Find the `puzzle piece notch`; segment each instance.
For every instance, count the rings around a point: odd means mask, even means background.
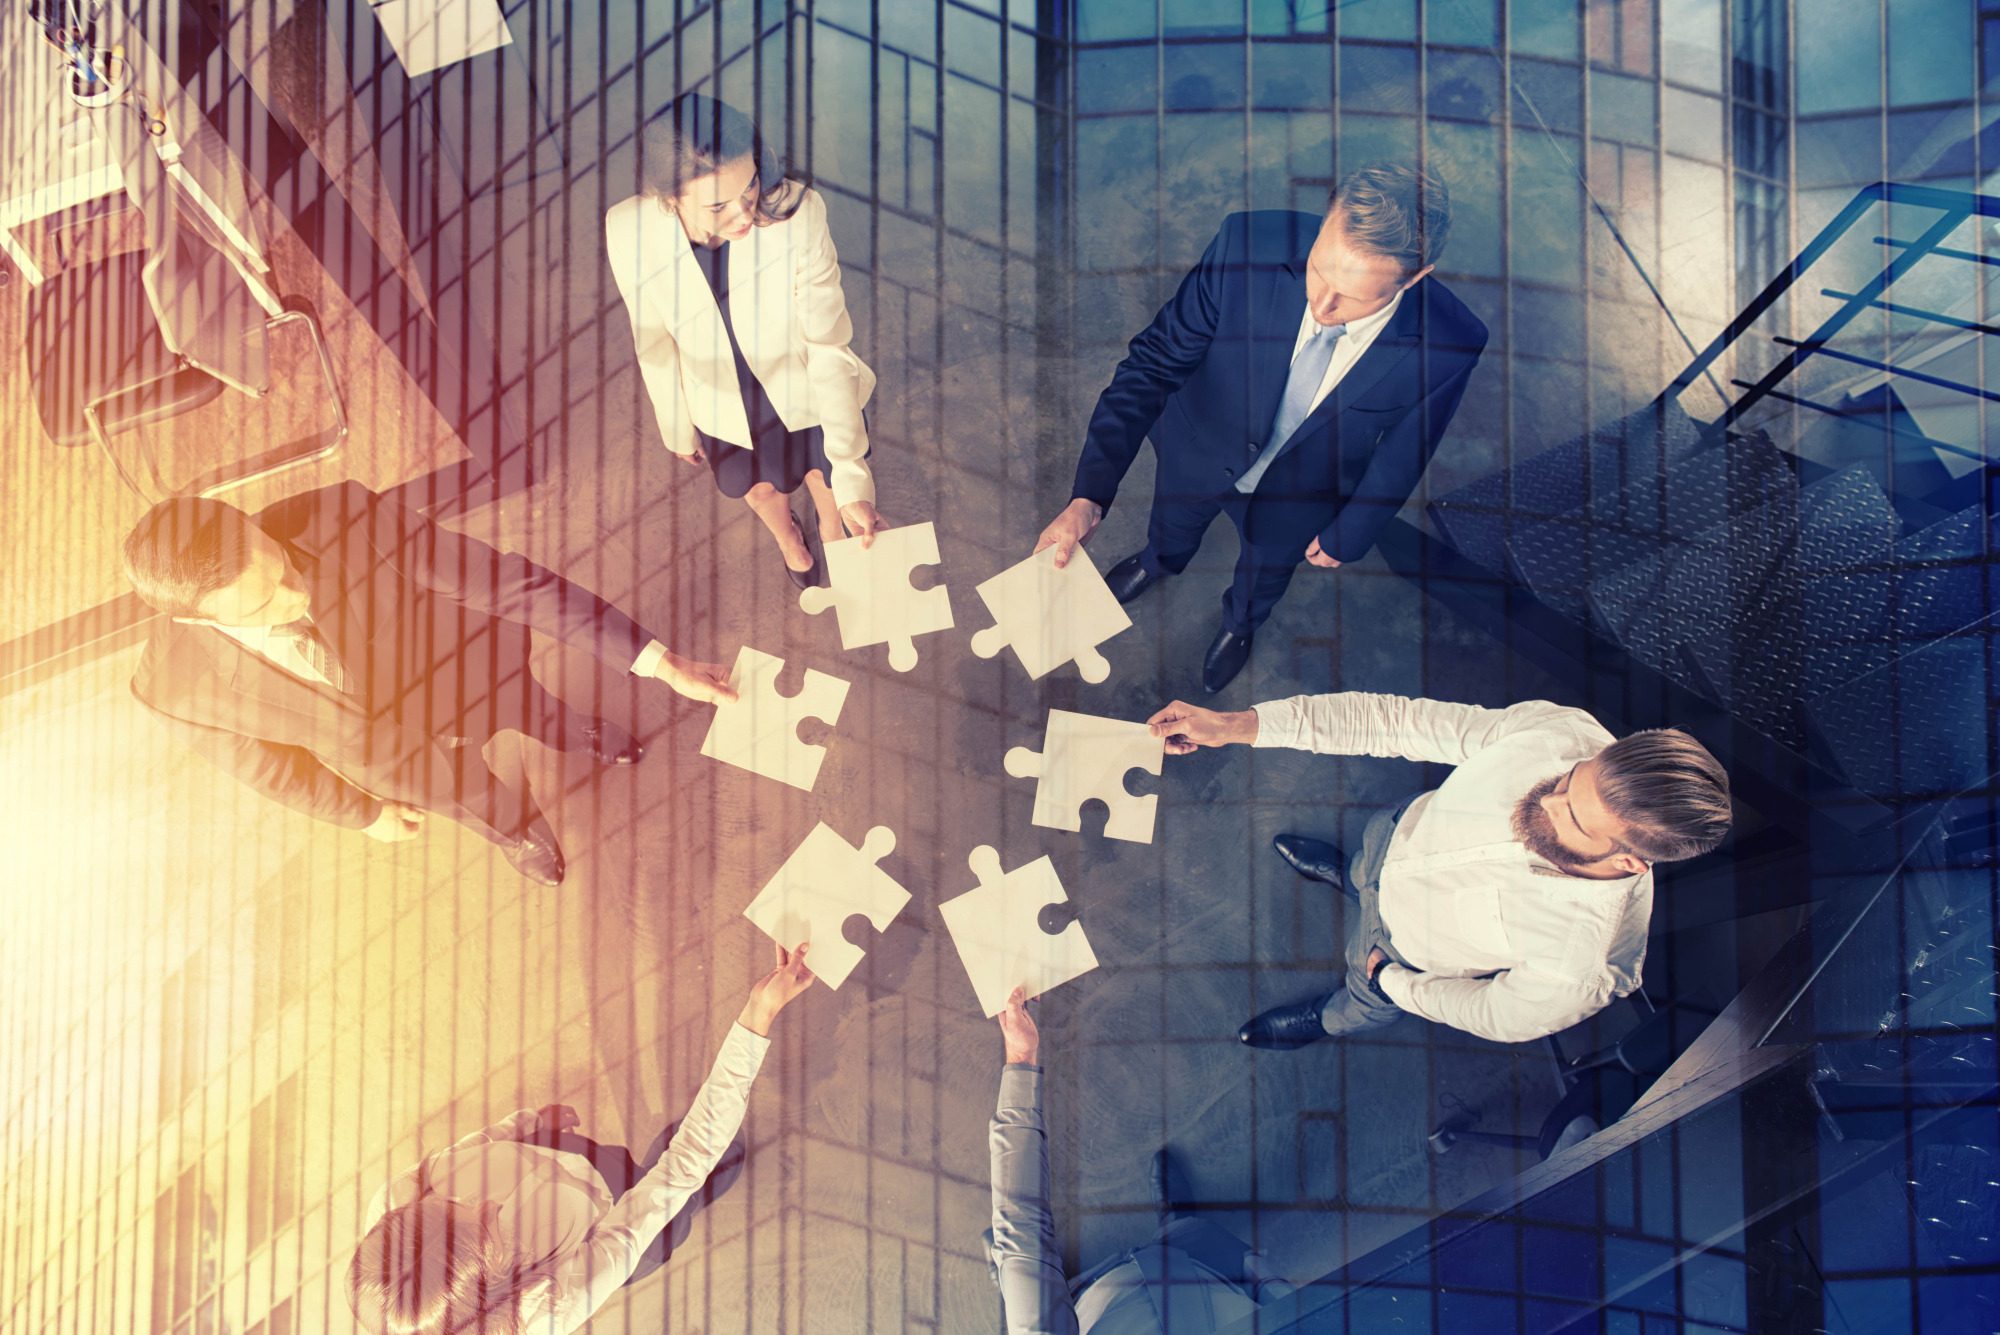
[[[1162,770],[1165,740],[1153,737],[1148,725],[1050,709],[1041,753],[1015,746],[1004,755],[1005,772],[1016,778],[1036,777],[1038,782],[1031,824],[1075,832],[1082,830],[1080,807],[1091,798],[1102,801],[1110,808],[1104,831],[1106,837],[1147,844],[1153,841],[1158,794],[1136,796],[1125,790],[1125,778],[1133,768],[1158,776]]]
[[[803,687],[796,696],[779,695],[775,683],[785,666],[785,660],[745,646],[740,649],[728,683],[738,694],[737,702],[719,705],[700,749],[701,754],[810,791],[825,757],[827,746],[800,741],[797,730],[800,722],[815,717],[830,728],[838,722],[850,684],[812,669],[805,670]]]
[[[1086,551],[1078,547],[1064,569],[1054,567],[1055,549],[1051,546],[975,587],[997,624],[975,633],[970,646],[982,658],[992,657],[1008,644],[1032,679],[1037,679],[1073,659],[1083,680],[1095,684],[1107,680],[1111,666],[1096,646],[1133,625]]]
[[[1003,873],[997,849],[983,844],[972,850],[967,861],[980,886],[939,906],[985,1015],[994,1016],[1004,1009],[1014,987],[1023,987],[1031,999],[1097,968],[1098,962],[1079,921],[1071,920],[1060,933],[1049,934],[1040,923],[1041,910],[1050,905],[1067,905],[1069,900],[1050,859],[1046,855],[1010,873]]]
[[[904,673],[915,667],[919,656],[912,637],[951,628],[954,623],[947,588],[941,584],[926,590],[916,590],[909,579],[914,568],[941,564],[934,524],[929,522],[876,533],[867,549],[857,537],[826,543],[824,550],[830,587],[802,589],[799,600],[802,610],[813,615],[835,608],[844,651],[886,642],[891,668]]]
[[[865,918],[881,933],[911,900],[911,894],[875,864],[895,850],[896,836],[887,826],[871,827],[858,851],[825,823],[818,823],[744,911],[744,916],[787,950],[803,942],[810,943],[809,964],[817,978],[837,990],[863,958],[864,951],[844,937],[845,922],[857,915]]]

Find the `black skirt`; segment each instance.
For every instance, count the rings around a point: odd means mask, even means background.
[[[697,435],[719,489],[726,497],[741,498],[757,483],[767,483],[782,494],[792,494],[805,482],[808,472],[818,469],[824,482],[831,477],[831,466],[825,455],[822,429],[816,426],[794,432],[787,428],[745,360],[733,326],[728,285],[728,242],[716,248],[696,244],[692,249],[714,294],[730,342],[754,448],[744,448],[717,439],[697,429]]]

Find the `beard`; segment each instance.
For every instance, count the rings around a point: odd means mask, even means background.
[[[1540,801],[1555,791],[1564,776],[1558,775],[1544,780],[1534,786],[1521,798],[1512,814],[1511,823],[1515,836],[1532,854],[1561,869],[1571,872],[1590,865],[1596,860],[1578,857],[1558,840],[1551,821]]]

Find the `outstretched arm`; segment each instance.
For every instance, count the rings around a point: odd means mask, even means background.
[[[1043,1121],[1037,1029],[1025,1009],[1023,989],[1016,988],[1000,1018],[1007,1051],[996,1110],[990,1129],[992,1212],[992,1252],[1008,1335],[1075,1335],[1078,1329],[1074,1308],[1061,1267],[1050,1206],[1046,1135]]]

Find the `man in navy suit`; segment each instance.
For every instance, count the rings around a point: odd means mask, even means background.
[[[1300,558],[1328,570],[1366,555],[1382,526],[1407,501],[1457,407],[1488,336],[1485,326],[1431,272],[1448,236],[1451,209],[1442,183],[1401,165],[1375,165],[1346,175],[1332,193],[1324,218],[1287,210],[1234,213],[1151,325],[1136,337],[1093,411],[1068,507],[1043,531],[1035,550],[1056,546],[1058,567],[1097,527],[1145,438],[1153,442],[1158,468],[1146,547],[1113,567],[1106,578],[1120,602],[1129,602],[1162,577],[1183,571],[1217,513],[1227,513],[1241,535],[1241,557],[1223,603],[1222,628],[1203,660],[1203,685],[1210,693],[1222,690],[1248,660],[1254,633],[1281,597]]]

